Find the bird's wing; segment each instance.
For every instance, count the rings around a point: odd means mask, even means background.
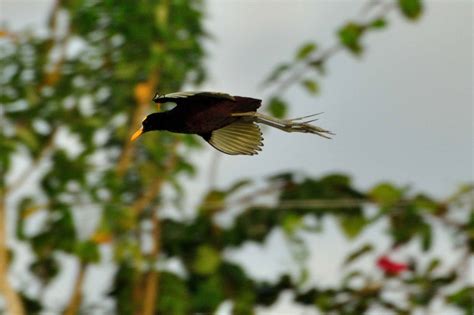
[[[218,129],[213,131],[208,139],[204,138],[215,148],[224,153],[232,155],[256,155],[263,145],[262,140],[262,134],[258,125],[250,121],[239,120],[220,129]]]
[[[179,92],[162,95],[156,94],[152,101],[157,103],[174,102],[178,102],[184,100],[188,100],[202,98],[214,98],[221,99],[230,100],[234,101],[236,99],[231,95],[226,93],[214,92],[199,92],[192,91],[188,92]]]

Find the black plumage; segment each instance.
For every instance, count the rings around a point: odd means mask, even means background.
[[[289,132],[303,132],[314,133],[326,138],[332,133],[328,131],[305,122],[296,122],[306,117],[289,120],[284,120],[257,113],[257,109],[261,106],[261,100],[249,97],[233,96],[224,93],[208,92],[179,92],[163,95],[156,95],[152,101],[159,103],[171,102],[177,104],[174,108],[168,111],[154,113],[147,116],[142,123],[142,127],[132,137],[132,141],[139,137],[142,133],[155,130],[165,130],[178,133],[197,134],[217,149],[225,153],[235,155],[239,154],[250,155],[257,154],[261,149],[263,138],[257,123],[265,124]]]

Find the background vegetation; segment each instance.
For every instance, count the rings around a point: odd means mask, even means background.
[[[253,179],[243,179],[228,187],[214,188],[205,194],[192,219],[181,220],[160,216],[164,204],[173,203],[176,209],[183,208],[183,181],[193,177],[197,170],[188,157],[201,149],[201,143],[195,137],[162,132],[158,137],[145,137],[138,143],[127,141],[145,114],[156,109],[150,101],[156,91],[167,93],[198,85],[206,79],[203,42],[212,30],[203,30],[204,4],[200,1],[130,1],[126,2],[73,0],[57,1],[50,14],[48,34],[0,32],[2,131],[0,135],[0,291],[4,299],[3,310],[14,315],[43,313],[84,314],[175,314],[212,313],[225,302],[232,302],[232,314],[253,314],[257,308],[273,305],[283,291],[293,292],[294,303],[310,307],[324,314],[362,314],[366,313],[409,314],[422,310],[428,313],[434,302],[449,304],[465,314],[472,314],[474,289],[465,279],[474,248],[473,186],[466,186],[440,201],[417,191],[383,181],[366,191],[356,188],[346,174],[330,174],[316,179],[293,173],[270,174],[264,187],[255,187]],[[337,30],[338,44],[323,49],[315,42],[304,43],[296,50],[294,59],[276,66],[261,87],[274,91],[266,102],[269,113],[282,118],[291,104],[284,93],[289,86],[298,85],[313,95],[319,91],[317,79],[324,72],[326,60],[342,49],[359,56],[363,51],[362,38],[366,33],[383,29],[387,24],[386,13],[395,10],[411,23],[421,17],[423,5],[421,0],[369,1],[358,20],[347,23]],[[342,281],[331,289],[308,282],[304,261],[309,254],[302,233],[325,233],[323,221],[328,216],[337,221],[344,236],[352,240],[378,222],[385,221],[392,245],[383,252],[377,254],[376,269],[368,271],[354,266],[353,262],[376,249],[369,243],[350,253],[341,269]],[[242,267],[226,258],[225,252],[249,242],[263,243],[274,230],[283,231],[300,272],[284,274],[273,282],[263,282],[253,278]],[[417,256],[405,261],[394,261],[389,253],[416,241],[424,255],[432,249],[434,226],[450,231],[453,245],[464,253],[453,265],[446,265],[441,256],[427,262]],[[74,257],[80,265],[73,278],[74,289],[66,305],[46,306],[43,293],[63,272],[60,255]],[[85,276],[92,266],[111,260],[112,278],[106,300],[114,303],[88,303],[83,290]],[[17,281],[9,271],[20,250],[8,246],[7,236],[27,247],[34,257],[29,266],[28,282]],[[164,269],[159,262],[178,260],[184,268],[179,272]],[[231,225],[219,225],[217,218],[227,213],[234,216]],[[29,159],[28,168],[18,171],[15,161],[20,157]],[[101,214],[96,225],[82,219],[92,212]],[[262,203],[261,196],[272,196],[273,202]],[[41,288],[35,292],[28,290],[33,282]]]

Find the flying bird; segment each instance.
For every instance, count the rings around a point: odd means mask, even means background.
[[[169,94],[161,95],[157,94],[152,100],[156,103],[164,103],[171,102],[177,105],[169,111],[152,113],[143,119],[141,128],[132,135],[131,140],[135,140],[143,133],[156,130],[164,130],[177,133],[196,134],[200,136],[217,150],[230,155],[256,155],[263,145],[263,138],[258,124],[264,124],[288,132],[312,133],[328,139],[334,133],[309,123],[315,120],[303,120],[318,114],[292,119],[279,119],[257,112],[262,101],[258,99],[215,92],[177,92]]]

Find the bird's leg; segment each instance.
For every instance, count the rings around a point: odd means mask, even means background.
[[[277,128],[286,132],[292,132],[311,133],[316,134],[322,137],[330,139],[329,135],[333,135],[333,133],[320,127],[309,124],[313,120],[301,122],[296,122],[296,120],[302,120],[302,119],[314,116],[315,115],[306,116],[287,120],[275,118],[271,116],[255,112],[249,112],[245,113],[236,113],[231,115],[241,117],[250,117],[254,122],[265,124]]]

